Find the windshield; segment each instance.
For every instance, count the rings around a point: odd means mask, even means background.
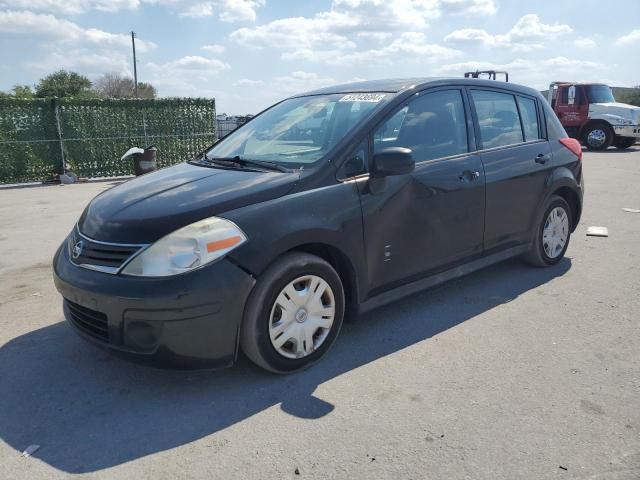
[[[207,158],[230,158],[238,156],[243,159],[276,162],[289,167],[298,168],[318,161],[366,116],[385,101],[391,95],[383,93],[345,93],[293,98],[286,100],[264,112],[223,139],[207,152]]]
[[[606,85],[590,85],[586,87],[589,103],[604,103],[615,102],[614,96],[610,87]]]

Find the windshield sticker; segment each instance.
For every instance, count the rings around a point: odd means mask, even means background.
[[[381,101],[387,94],[373,93],[351,93],[353,94],[348,94],[340,98],[339,102],[367,102],[376,103]]]

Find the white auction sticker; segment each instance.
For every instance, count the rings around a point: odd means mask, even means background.
[[[373,93],[351,93],[353,94],[348,94],[339,99],[340,102],[369,102],[376,103],[381,101],[387,94]]]

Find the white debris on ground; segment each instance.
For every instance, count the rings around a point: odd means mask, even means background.
[[[591,226],[587,228],[587,231],[586,235],[588,236],[603,237],[608,237],[608,229],[607,227],[595,226]]]
[[[27,458],[31,456],[34,453],[40,448],[40,445],[34,444],[33,444],[29,446],[22,452],[21,456]]]
[[[640,213],[640,209],[628,208],[623,208],[621,209],[625,212],[632,213]]]

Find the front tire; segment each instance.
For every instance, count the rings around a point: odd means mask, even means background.
[[[613,144],[614,146],[619,149],[626,149],[630,147],[635,144],[636,140],[636,138],[632,137],[622,137],[618,136],[614,139]]]
[[[524,257],[526,261],[532,265],[540,267],[545,267],[557,264],[564,256],[568,247],[571,233],[572,224],[571,211],[569,206],[565,200],[561,197],[553,195],[546,208],[541,221],[538,227],[529,252]]]
[[[293,252],[285,255],[275,262],[259,277],[246,305],[240,340],[241,349],[255,364],[271,372],[283,374],[295,372],[307,368],[319,360],[329,349],[338,335],[343,322],[345,299],[341,278],[330,264],[317,256],[300,252]]]
[[[613,132],[609,125],[602,123],[597,123],[588,127],[584,133],[583,138],[583,142],[588,149],[594,151],[599,151],[607,149],[611,144],[613,140]]]

